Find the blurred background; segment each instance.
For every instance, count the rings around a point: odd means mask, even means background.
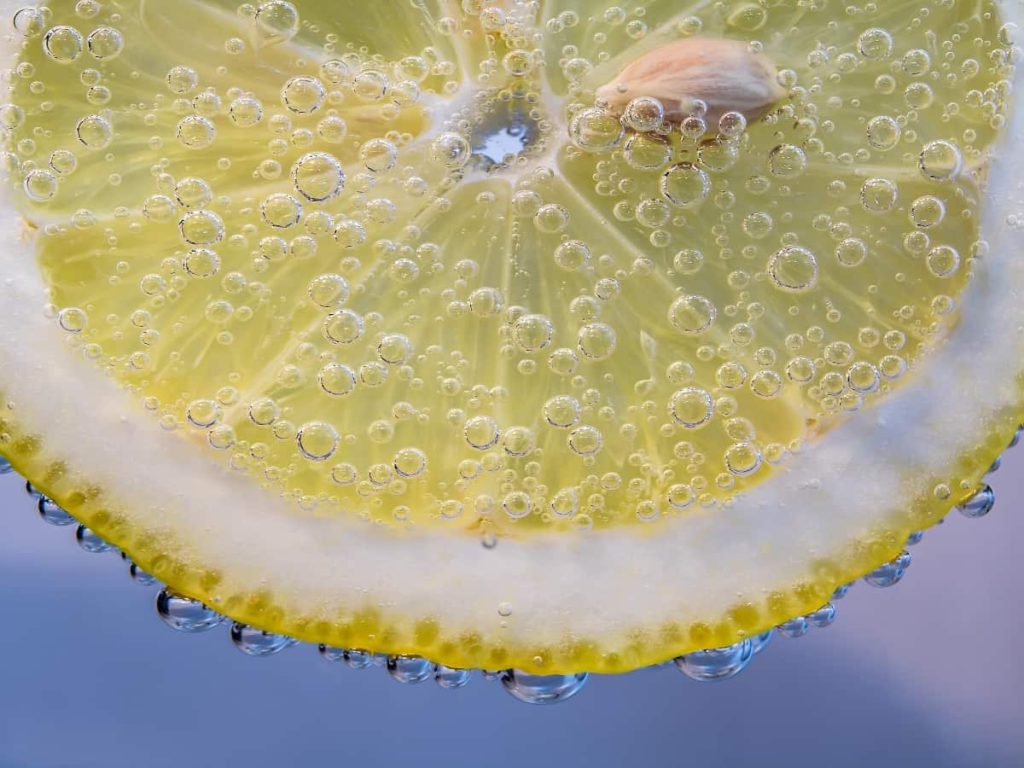
[[[1024,664],[1017,646],[1022,616],[1024,520],[1024,449],[1016,449],[990,479],[998,497],[994,511],[984,519],[969,520],[955,513],[913,548],[913,563],[900,585],[884,590],[858,583],[840,603],[835,624],[797,639],[777,637],[736,679],[698,684],[671,667],[593,679],[574,700],[546,708],[517,703],[498,683],[475,677],[466,688],[448,692],[429,682],[416,686],[398,684],[382,669],[357,670],[321,659],[313,646],[299,646],[263,660],[244,656],[231,645],[226,626],[195,637],[176,633],[157,619],[153,606],[157,588],[139,586],[128,577],[127,566],[115,554],[86,554],[75,545],[73,528],[54,528],[41,522],[17,475],[0,476],[0,768],[105,767],[336,765],[373,766],[545,766],[858,767],[884,763],[902,768],[1017,768],[1024,765]]]

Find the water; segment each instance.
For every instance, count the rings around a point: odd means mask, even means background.
[[[511,669],[501,673],[500,681],[506,691],[520,701],[531,704],[551,704],[563,702],[573,697],[584,687],[590,676],[586,673],[563,675],[537,675]]]

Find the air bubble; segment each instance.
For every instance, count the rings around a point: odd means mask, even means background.
[[[919,167],[923,175],[929,179],[942,182],[953,180],[958,177],[963,167],[963,157],[958,147],[951,142],[939,140],[930,142],[924,146],[919,156]]]
[[[113,127],[108,119],[100,115],[90,115],[79,120],[75,128],[76,138],[86,147],[93,150],[102,150],[109,146],[113,138]]]
[[[68,26],[56,26],[47,31],[43,39],[43,49],[47,56],[54,61],[64,64],[73,62],[83,53],[84,41],[80,32],[75,28]]]
[[[711,327],[717,316],[717,309],[714,303],[708,298],[697,295],[685,295],[676,299],[670,307],[668,313],[669,322],[679,331],[686,334],[701,334]]]
[[[90,54],[98,59],[104,60],[113,59],[121,53],[124,47],[124,38],[118,30],[111,27],[99,27],[89,34],[86,41]]]
[[[818,270],[817,261],[813,253],[807,249],[799,246],[787,246],[775,252],[769,259],[767,271],[774,285],[783,290],[793,292],[802,292],[812,289],[817,282]]]
[[[341,164],[333,155],[323,152],[312,152],[304,155],[293,165],[291,176],[296,190],[310,202],[324,202],[337,196],[342,190],[347,179]]]
[[[673,205],[681,207],[688,207],[697,205],[705,200],[711,191],[712,186],[710,178],[706,172],[690,163],[684,162],[675,165],[666,171],[660,179],[660,190],[663,196]]]
[[[572,119],[569,126],[569,136],[573,143],[582,150],[594,153],[603,153],[608,152],[620,145],[624,138],[625,132],[620,120],[613,115],[597,107],[581,109]]]
[[[676,391],[669,400],[669,412],[675,422],[688,429],[696,429],[705,425],[711,420],[714,410],[713,398],[706,390],[691,387]]]
[[[339,436],[336,429],[330,424],[320,421],[305,423],[298,431],[296,439],[299,450],[304,457],[312,461],[322,461],[327,459],[335,453],[339,442]]]

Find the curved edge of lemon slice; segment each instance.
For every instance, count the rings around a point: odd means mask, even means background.
[[[1001,143],[993,150],[981,229],[989,246],[963,298],[960,322],[899,390],[819,438],[807,452],[793,457],[775,476],[724,505],[644,530],[616,529],[575,536],[501,540],[494,548],[481,547],[479,539],[428,531],[401,533],[352,520],[297,514],[290,501],[259,488],[191,450],[192,445],[164,431],[133,397],[68,349],[54,320],[44,315],[45,289],[34,263],[33,233],[13,210],[7,192],[0,193],[0,228],[20,235],[0,252],[0,452],[32,483],[170,587],[246,624],[328,645],[424,656],[452,667],[517,668],[536,673],[625,671],[704,648],[724,646],[822,606],[836,587],[897,556],[910,532],[933,525],[957,502],[973,493],[984,473],[1009,442],[1024,413],[1024,240],[1018,213],[1024,210],[1024,195],[1012,149],[1024,136],[1024,111],[1015,104]],[[1006,21],[1020,21],[1024,13],[1018,3],[1005,3]]]

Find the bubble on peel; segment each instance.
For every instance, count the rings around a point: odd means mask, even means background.
[[[109,146],[113,138],[113,128],[110,122],[106,117],[99,115],[90,115],[80,119],[76,125],[75,134],[80,143],[89,149],[96,150],[102,150]]]
[[[508,455],[518,457],[525,456],[532,452],[536,446],[536,438],[532,430],[526,427],[515,426],[505,430],[502,440],[503,448]]]
[[[705,390],[693,387],[689,387],[676,391],[669,399],[669,412],[676,423],[688,429],[697,429],[707,424],[712,418],[714,411],[714,403],[711,394]]]
[[[183,118],[178,122],[175,133],[178,140],[182,145],[190,149],[202,149],[211,145],[216,137],[216,129],[214,125],[208,118],[197,115],[190,115]]]
[[[961,151],[954,143],[943,140],[936,140],[925,144],[919,155],[918,163],[921,173],[930,180],[944,182],[956,179],[963,169],[963,159]]]
[[[364,70],[354,77],[352,83],[352,92],[361,99],[368,101],[377,101],[381,99],[387,94],[390,84],[387,76],[382,72],[375,70]]]
[[[326,95],[325,87],[319,79],[308,76],[296,76],[291,78],[286,82],[281,91],[281,97],[284,104],[289,111],[298,114],[310,114],[318,110],[322,105]]]
[[[303,155],[293,166],[291,174],[294,187],[309,202],[323,202],[332,199],[341,193],[346,180],[346,176],[341,164],[333,155],[325,152],[313,152]]]
[[[817,261],[813,253],[807,249],[800,246],[787,246],[773,253],[769,260],[767,272],[774,285],[783,290],[793,292],[801,292],[809,290],[816,284],[818,275],[818,266]]]
[[[293,3],[282,0],[273,0],[260,4],[253,19],[258,41],[266,45],[285,42],[295,37],[300,27],[300,14]]]
[[[296,433],[296,441],[301,454],[306,458],[312,461],[324,461],[334,454],[337,449],[339,441],[339,436],[336,429],[330,423],[319,421],[315,421],[304,424]]]
[[[921,229],[928,229],[936,226],[944,220],[946,213],[946,206],[944,200],[931,195],[926,195],[916,199],[911,205],[910,213],[911,219],[915,226]]]
[[[603,435],[597,428],[589,425],[584,425],[577,428],[570,433],[568,440],[568,444],[571,450],[581,456],[592,456],[600,452],[603,446]]]
[[[710,328],[717,316],[717,309],[714,303],[706,297],[698,295],[684,295],[677,298],[670,307],[668,313],[668,318],[671,325],[682,333],[694,335],[703,333]]]
[[[349,395],[355,390],[357,383],[356,373],[348,366],[340,363],[331,363],[322,367],[318,374],[318,382],[322,390],[331,396],[342,397]]]
[[[625,137],[625,131],[619,119],[613,115],[597,107],[583,109],[576,113],[570,122],[569,129],[569,136],[574,145],[584,151],[594,153],[606,153],[619,146]]]
[[[97,28],[90,33],[86,39],[87,46],[91,55],[99,60],[108,60],[116,57],[124,50],[124,38],[120,31],[107,25]]]
[[[698,205],[706,199],[711,191],[712,185],[709,175],[703,170],[688,162],[682,162],[671,167],[661,176],[659,188],[663,196],[673,205],[681,207],[688,207]]]
[[[53,27],[46,32],[43,39],[43,49],[48,58],[58,63],[65,64],[73,62],[81,56],[84,48],[84,40],[81,33],[73,27],[61,25]]]

